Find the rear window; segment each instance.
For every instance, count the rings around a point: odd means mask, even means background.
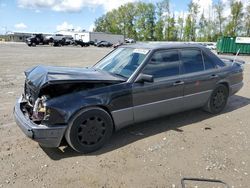
[[[214,57],[217,68],[218,67],[224,67],[225,65],[225,63],[219,59],[215,59]]]
[[[184,73],[190,73],[202,71],[204,70],[203,60],[202,57],[201,52],[200,50],[192,49],[184,49],[179,53],[181,54],[182,68]]]
[[[203,55],[204,54],[205,54],[209,57],[216,67],[224,67],[225,65],[225,63],[220,59],[219,58],[218,56],[217,56],[209,50],[208,49],[204,49]]]
[[[214,65],[213,61],[207,54],[203,53],[203,56],[205,68],[207,70],[216,68],[215,67],[215,63]]]

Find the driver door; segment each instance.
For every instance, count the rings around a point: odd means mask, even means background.
[[[184,83],[180,74],[180,63],[178,50],[162,50],[154,53],[151,59],[141,73],[152,75],[154,76],[154,81],[150,83],[151,82],[138,83],[134,83],[132,87],[132,91],[134,120],[136,122],[144,121],[150,119],[181,111],[183,103],[183,85]]]

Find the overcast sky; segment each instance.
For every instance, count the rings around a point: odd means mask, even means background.
[[[99,17],[108,11],[118,7],[123,4],[130,2],[134,2],[138,0],[0,0],[0,33],[4,33],[7,31],[17,31],[40,32],[55,32],[59,30],[68,29],[72,29],[81,30],[83,29],[92,31],[95,19]],[[187,11],[187,5],[191,0],[170,0],[171,6],[172,11],[176,12],[176,14]],[[193,0],[199,3],[201,12],[203,11],[207,13],[213,2],[217,2],[217,0]],[[155,3],[159,0],[143,0],[142,1]],[[245,4],[250,1],[250,0],[241,0]],[[227,9],[225,14],[229,14],[229,7],[225,8]],[[228,2],[230,0],[223,0],[224,2]]]

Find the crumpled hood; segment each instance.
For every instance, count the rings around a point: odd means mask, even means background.
[[[125,81],[125,79],[118,77],[112,75],[104,71],[94,70],[96,69],[90,68],[79,68],[65,67],[43,66],[39,65],[39,66],[34,67],[25,71],[26,78],[28,83],[34,87],[39,88],[43,87],[45,85],[59,83],[70,83],[82,81],[91,82],[99,81],[108,82],[120,82]]]

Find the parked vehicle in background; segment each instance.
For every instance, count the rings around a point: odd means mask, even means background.
[[[63,40],[65,40],[66,36],[61,34],[56,34],[54,35],[46,36],[46,39],[50,41],[50,42],[59,41],[59,42]]]
[[[47,44],[49,43],[48,39],[47,41],[43,34],[35,34],[30,37],[26,39],[26,42],[28,46],[35,46],[40,44],[42,45]]]
[[[217,114],[223,111],[229,97],[239,91],[243,85],[243,68],[241,62],[233,61],[223,61],[208,49],[200,45],[180,44],[144,44],[128,45],[117,48],[92,67],[88,68],[82,68],[43,66],[36,66],[25,71],[25,78],[24,92],[14,106],[14,113],[17,124],[27,136],[35,140],[45,147],[59,147],[64,137],[70,146],[76,151],[85,153],[94,151],[103,146],[115,131],[132,124],[195,108],[202,108],[212,114]]]
[[[63,45],[64,41],[65,40],[62,41],[56,40],[51,43],[54,47],[61,47]]]
[[[90,44],[88,45],[95,45],[95,43],[96,42],[92,41],[87,42]]]
[[[109,42],[105,41],[102,41],[98,43],[95,45],[98,47],[111,47],[113,44]]]
[[[211,50],[216,50],[216,43],[207,43],[206,42],[205,47]]]
[[[73,45],[74,43],[73,37],[67,37],[67,36],[61,40],[54,40],[51,44],[54,46],[60,46],[58,47],[62,46]]]
[[[118,48],[120,46],[124,44],[121,42],[117,42],[119,43],[113,44],[113,48]]]
[[[85,47],[89,46],[89,43],[88,42],[84,42],[80,39],[81,40],[74,40],[74,43],[73,43],[75,46],[80,45],[81,47]]]
[[[65,40],[61,41],[63,42],[62,45],[67,45],[65,46],[69,45],[73,45],[74,44],[74,40],[73,37],[66,37]]]
[[[125,41],[125,43],[135,43],[136,41],[134,39],[130,38],[126,38]]]
[[[94,46],[96,46],[100,43],[105,41],[96,41],[94,44]]]

